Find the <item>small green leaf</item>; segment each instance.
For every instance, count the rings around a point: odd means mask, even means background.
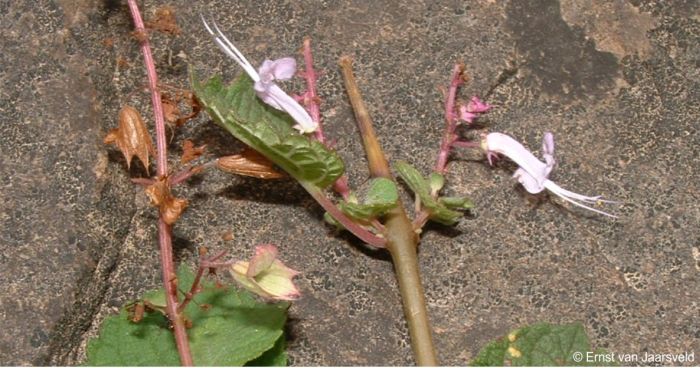
[[[414,193],[420,197],[421,201],[423,201],[425,197],[430,197],[430,188],[429,184],[418,171],[411,165],[404,161],[398,161],[394,167],[398,173],[399,177],[405,182]]]
[[[362,204],[345,201],[338,204],[339,209],[349,216],[357,220],[368,221],[382,215],[397,205],[398,197],[398,191],[394,182],[385,178],[375,178],[370,182],[370,186]]]
[[[394,182],[386,178],[374,178],[371,182],[370,187],[365,198],[364,203],[370,205],[391,206],[395,205],[398,199],[398,191]]]
[[[220,366],[241,365],[260,357],[267,351],[277,347],[276,342],[282,338],[288,303],[271,304],[259,302],[246,292],[231,288],[218,287],[212,282],[206,281],[202,283],[203,289],[186,308],[184,314],[193,326],[187,330],[193,359],[196,365]],[[166,317],[161,312],[146,312],[140,323],[134,323],[129,320],[127,311],[123,308],[120,315],[107,317],[101,328],[99,337],[88,342],[86,365],[95,366],[167,366],[180,364],[172,332]],[[183,267],[178,271],[178,284],[180,289],[188,290],[193,282],[193,274]],[[152,302],[157,302],[162,291],[149,294]]]
[[[192,73],[192,87],[199,100],[213,119],[237,138],[269,159],[297,180],[311,184],[316,187],[322,189],[332,184],[344,171],[344,164],[337,154],[327,149],[323,144],[302,135],[292,128],[293,122],[288,115],[265,104],[258,98],[253,89],[253,82],[246,74],[239,77],[228,87],[224,85],[220,77],[215,77],[203,84]]]
[[[466,197],[440,197],[438,200],[440,203],[451,209],[470,209],[475,206],[472,201]]]
[[[445,179],[443,175],[436,172],[434,172],[430,174],[429,179],[429,184],[431,192],[432,193],[436,194],[443,188],[445,181]]]
[[[458,221],[462,217],[462,213],[454,211],[434,199],[431,195],[431,190],[429,182],[411,165],[403,161],[396,162],[395,168],[399,176],[420,199],[422,205],[429,214],[431,220],[447,225],[452,225]]]
[[[470,365],[477,366],[607,366],[616,364],[613,355],[600,350],[593,351],[582,325],[578,323],[559,325],[544,323],[539,323],[518,329],[502,338],[490,343],[482,349]],[[588,358],[595,354],[599,357],[596,361]]]

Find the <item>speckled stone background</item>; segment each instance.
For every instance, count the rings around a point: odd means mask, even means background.
[[[229,79],[241,71],[214,46],[199,21],[199,14],[212,15],[252,61],[297,54],[304,36],[312,36],[317,68],[324,72],[320,85],[326,129],[347,162],[352,185],[361,186],[367,178],[363,155],[336,62],[341,54],[353,55],[357,78],[389,158],[409,160],[426,173],[433,164],[443,124],[441,86],[446,85],[453,63],[463,59],[472,78],[459,96],[481,95],[497,107],[485,121],[489,130],[508,132],[537,150],[543,131],[555,132],[559,164],[552,178],[567,189],[592,194],[601,193],[624,203],[613,209],[621,218],[613,221],[566,205],[554,197],[528,197],[510,177],[514,165],[504,162],[490,169],[479,152],[460,152],[451,164],[448,192],[472,195],[477,209],[455,228],[429,226],[421,242],[420,261],[438,350],[444,365],[465,365],[485,343],[518,326],[539,321],[584,323],[594,345],[618,353],[695,353],[696,365],[700,357],[700,205],[700,142],[697,125],[700,115],[700,7],[696,1],[591,0],[485,1],[140,1],[146,19],[165,3],[175,7],[182,35],[151,34],[161,82],[186,87],[188,64],[203,74],[221,73]],[[70,0],[0,1],[2,37],[0,41],[0,321],[0,365],[78,364],[84,356],[84,345],[105,315],[159,283],[154,212],[139,189],[130,184],[122,155],[101,142],[123,104],[134,105],[152,120],[140,51],[131,36],[132,23],[122,1]],[[177,259],[190,263],[197,246],[228,250],[238,258],[247,257],[255,243],[276,242],[289,265],[304,272],[298,281],[305,296],[293,305],[288,330],[291,365],[413,365],[392,266],[385,253],[368,251],[349,236],[335,234],[322,222],[322,211],[298,185],[288,182],[263,182],[210,171],[176,190],[192,202],[174,231]],[[206,145],[213,154],[236,153],[242,146],[202,115],[172,136],[173,154],[186,137]],[[129,175],[144,175],[137,163]],[[226,241],[221,236],[230,230],[235,239]],[[299,80],[286,88],[301,88]]]

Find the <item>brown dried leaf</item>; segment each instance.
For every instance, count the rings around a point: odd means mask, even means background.
[[[172,196],[167,178],[161,177],[153,184],[144,190],[151,200],[152,205],[158,207],[161,215],[165,223],[172,225],[180,216],[186,208],[188,203],[187,199],[176,198]]]
[[[182,98],[187,100],[187,104],[191,107],[191,113],[187,115],[182,116],[174,123],[178,126],[180,126],[189,120],[195,117],[199,114],[202,109],[202,107],[199,101],[193,93],[189,91],[185,91]]]
[[[164,93],[161,95],[161,99],[162,105],[164,118],[167,123],[171,124],[175,124],[181,116],[181,113],[178,107],[178,102],[173,100],[168,93]]]
[[[181,157],[181,163],[184,164],[189,162],[197,158],[202,155],[205,151],[205,145],[200,146],[196,148],[191,140],[185,140],[183,143],[183,153]]]
[[[181,30],[177,24],[176,21],[174,8],[166,5],[161,7],[156,10],[154,19],[149,21],[145,22],[145,26],[148,28],[166,33],[173,35],[177,35],[181,33]]]
[[[274,169],[272,162],[254,150],[247,148],[241,154],[221,157],[217,161],[217,166],[220,170],[231,173],[241,175],[254,177],[264,179],[278,179],[286,176],[286,175]]]
[[[130,168],[130,162],[135,155],[143,164],[147,171],[149,170],[149,154],[155,156],[155,151],[152,140],[143,120],[137,110],[130,106],[126,105],[121,109],[119,116],[119,127],[111,130],[104,139],[104,143],[109,144],[115,144],[123,154],[126,159],[128,168]]]

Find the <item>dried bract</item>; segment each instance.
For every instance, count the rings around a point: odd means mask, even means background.
[[[160,177],[155,183],[148,187],[145,191],[154,206],[158,207],[161,215],[165,223],[172,226],[180,216],[186,208],[188,203],[187,199],[177,198],[173,197],[171,193],[167,178]]]
[[[187,163],[197,158],[202,155],[205,151],[205,147],[207,147],[203,145],[196,148],[191,140],[185,140],[183,143],[183,153],[180,160],[182,164]]]
[[[135,155],[142,163],[148,172],[149,166],[149,154],[155,156],[155,151],[152,140],[143,120],[137,110],[132,107],[127,105],[122,108],[119,114],[119,127],[111,130],[104,139],[104,143],[109,144],[115,144],[123,154],[127,162],[127,167],[130,167],[131,160]]]
[[[222,157],[217,160],[217,166],[220,170],[235,174],[254,177],[262,179],[276,179],[284,177],[286,175],[274,169],[273,163],[253,149],[246,149],[240,154]]]

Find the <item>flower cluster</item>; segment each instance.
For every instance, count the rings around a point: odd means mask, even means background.
[[[465,105],[458,106],[458,116],[460,120],[464,121],[469,124],[470,124],[477,118],[482,114],[488,112],[491,108],[490,104],[485,103],[475,96],[470,99],[470,102]]]

